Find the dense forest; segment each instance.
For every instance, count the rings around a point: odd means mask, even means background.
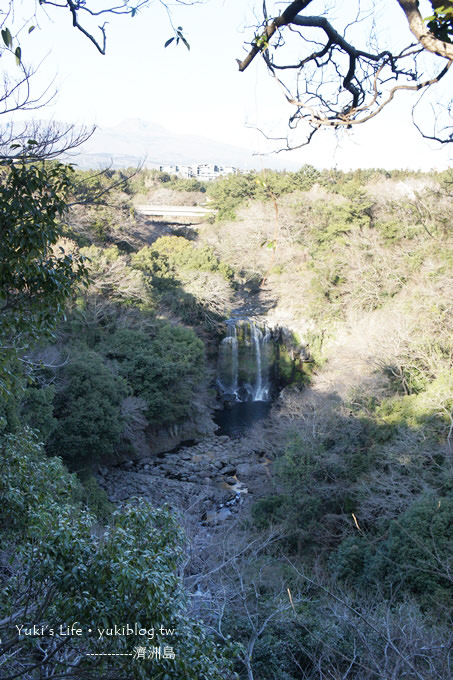
[[[5,243],[2,303],[0,437],[2,472],[0,479],[0,674],[2,678],[176,679],[321,680],[446,680],[452,676],[453,432],[453,288],[452,173],[369,170],[346,172],[304,166],[298,171],[237,174],[204,184],[151,170],[65,173],[64,183],[58,164],[47,163],[46,190],[38,197],[32,190],[19,215],[11,215]],[[242,435],[240,446],[259,449],[266,461],[266,481],[229,520],[208,526],[174,498],[157,508],[145,494],[117,503],[107,496],[99,473],[145,457],[152,469],[168,444],[213,437],[213,411],[219,408],[215,383],[218,346],[226,331],[225,321],[241,306],[263,325],[290,338],[280,349],[279,380],[268,416]],[[143,203],[209,206],[211,217],[173,220],[143,216],[136,207]],[[168,654],[145,660],[126,634],[112,634],[108,642],[93,631],[135,624],[154,633],[141,641]],[[24,237],[37,223],[38,212],[54,225],[48,244],[36,243],[24,257]],[[14,207],[14,191],[25,182],[13,167],[2,171],[2,195]],[[57,295],[44,310],[39,295],[53,284]],[[76,622],[83,631],[81,635],[56,632]],[[60,270],[44,270],[58,252]],[[66,199],[50,206],[51,189]]]

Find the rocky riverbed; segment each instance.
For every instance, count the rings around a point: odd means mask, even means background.
[[[143,497],[158,506],[166,503],[176,509],[190,514],[193,519],[205,525],[216,525],[235,518],[239,513],[247,510],[255,499],[263,495],[270,486],[270,460],[259,445],[254,446],[251,438],[233,439],[227,436],[212,435],[195,443],[179,446],[176,450],[133,461],[127,461],[111,467],[100,467],[97,474],[99,483],[105,490],[111,502],[120,504],[134,497]]]

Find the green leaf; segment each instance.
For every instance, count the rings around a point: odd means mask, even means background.
[[[177,34],[177,44],[179,44],[179,40],[181,40],[188,50],[190,51],[190,46],[186,39],[184,38],[181,27],[178,27]]]
[[[29,27],[28,31],[29,35],[32,31],[34,31],[36,27],[33,25]]]
[[[181,39],[184,44],[189,51],[190,51],[190,46],[186,39],[181,35]]]
[[[7,28],[1,30],[1,32],[4,44],[8,47],[12,47],[12,36],[10,30]]]
[[[175,38],[173,37],[169,39],[165,42],[164,48],[165,47],[166,48],[167,47],[173,42]]]
[[[20,65],[21,61],[21,48],[18,46],[15,51],[16,63],[18,65]]]

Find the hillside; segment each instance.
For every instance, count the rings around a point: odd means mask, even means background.
[[[78,150],[75,159],[70,159],[83,169],[111,166],[115,168],[140,167],[158,168],[166,164],[177,165],[188,165],[204,163],[238,167],[242,170],[263,167],[263,161],[253,154],[251,150],[238,146],[233,143],[223,143],[200,136],[176,134],[160,125],[138,119],[127,119],[114,126],[96,129],[92,137]],[[291,161],[281,161],[275,158],[272,162],[274,167],[282,169],[292,165]]]
[[[453,231],[451,217],[452,173],[414,173],[378,170],[345,173],[304,167],[297,171],[239,174],[204,185],[145,170],[128,179],[121,171],[94,178],[79,171],[72,203],[117,181],[125,181],[97,202],[72,206],[60,245],[87,258],[91,282],[69,304],[54,339],[33,345],[18,387],[2,404],[2,446],[7,468],[1,492],[7,498],[26,497],[27,518],[16,505],[8,516],[4,561],[20,545],[18,564],[2,575],[7,595],[1,600],[10,624],[18,622],[20,566],[24,564],[37,593],[33,601],[42,619],[98,610],[105,594],[95,577],[83,576],[83,554],[104,579],[109,578],[101,540],[90,543],[86,527],[91,521],[111,552],[113,577],[123,593],[123,610],[108,600],[107,618],[143,616],[141,595],[131,584],[145,563],[162,561],[165,579],[151,568],[147,579],[182,630],[176,642],[193,664],[199,625],[206,639],[199,666],[217,658],[211,677],[257,680],[374,679],[449,680],[451,660],[453,473]],[[219,346],[231,317],[264,330],[275,347],[271,410],[238,437],[214,437],[213,414],[224,402],[215,391]],[[44,576],[33,564],[31,548],[38,534],[40,497],[44,499],[47,529],[55,507],[65,529],[38,540],[52,570],[60,570],[71,585],[69,601],[40,591]],[[139,216],[133,207],[138,201],[197,206],[208,199],[217,217],[166,221]],[[141,563],[139,528],[163,539]],[[49,481],[49,486],[26,495],[26,467]],[[136,524],[130,541],[121,508],[125,505]],[[121,557],[108,536],[128,550],[123,584]],[[34,651],[11,635],[12,650],[26,650],[31,666]],[[171,510],[141,510],[146,502],[169,503]],[[74,677],[64,657],[57,658],[62,677]],[[80,600],[73,579],[78,579],[92,599]],[[121,667],[105,663],[97,679]],[[167,597],[177,587],[178,605],[172,608]],[[123,654],[128,642],[118,639],[116,649]],[[185,678],[183,665],[172,676]],[[71,546],[63,548],[65,531]],[[68,646],[71,660],[78,649]],[[142,678],[136,665],[132,677]]]

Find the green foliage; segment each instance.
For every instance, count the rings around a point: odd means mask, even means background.
[[[197,192],[206,193],[206,184],[203,182],[195,178],[191,178],[189,179],[175,179],[171,181],[167,184],[167,187],[178,191],[185,192]]]
[[[299,356],[282,344],[278,346],[278,350],[276,368],[278,375],[278,380],[279,384],[283,389],[286,385],[303,384],[309,384],[309,373],[305,369],[306,364],[304,364]]]
[[[449,43],[453,43],[453,8],[449,2],[447,2],[439,6],[439,2],[431,2],[434,11],[433,15],[424,19],[427,24],[428,28],[438,39]]]
[[[86,282],[87,272],[83,258],[75,253],[67,253],[56,245],[62,234],[61,218],[66,211],[65,198],[71,186],[71,168],[55,162],[30,164],[10,162],[0,170],[0,312],[2,347],[0,359],[0,390],[4,393],[11,389],[13,380],[8,363],[14,355],[39,338],[52,333],[63,314],[66,302],[73,295],[76,284]]]
[[[9,389],[0,400],[0,431],[13,432],[20,426],[20,404],[21,396],[25,388],[26,382],[23,372],[23,368],[20,361],[16,358],[12,358],[6,365],[6,368],[10,373],[12,377],[9,384]]]
[[[146,416],[149,423],[155,426],[180,422],[192,412],[192,400],[196,387],[203,377],[204,369],[204,345],[191,330],[181,327],[173,327],[163,323],[155,325],[152,334],[132,329],[119,330],[112,334],[100,349],[109,361],[114,361],[118,372],[128,384],[133,395],[145,399],[147,404]]]
[[[104,249],[92,245],[82,251],[90,261],[91,284],[86,297],[79,299],[62,330],[62,338],[66,343],[70,361],[58,371],[58,388],[53,404],[52,422],[54,429],[47,448],[54,455],[61,455],[77,467],[127,447],[127,437],[123,436],[128,427],[121,414],[123,400],[130,395],[144,400],[143,415],[150,426],[159,427],[179,423],[192,414],[194,395],[204,376],[204,346],[191,330],[155,320],[148,309],[164,291],[179,291],[179,284],[171,276],[172,271],[199,269],[229,275],[229,270],[221,265],[209,249],[197,250],[183,238],[174,237],[160,239],[161,252],[145,248],[135,256],[146,272],[130,267],[128,256],[121,254],[116,246]],[[156,268],[161,276],[145,278],[150,268]],[[127,310],[129,328],[124,328],[123,309]],[[44,401],[46,397],[37,390],[36,394]],[[137,330],[144,325],[149,331]]]
[[[281,479],[285,481],[290,487],[292,491],[299,490],[307,490],[317,466],[317,462],[321,453],[321,445],[316,443],[303,441],[297,434],[293,434],[288,443],[283,457],[278,460],[278,473]]]
[[[301,661],[305,660],[301,647],[306,641],[303,627],[294,619],[287,614],[277,623],[271,622],[257,641],[253,656],[253,668],[254,676],[264,680],[298,680],[300,677]]]
[[[90,227],[96,242],[102,244],[107,242],[114,228],[114,223],[113,225],[108,212],[104,207],[95,207],[91,209],[90,221],[91,221]]]
[[[100,487],[95,477],[82,473],[79,477],[81,483],[79,492],[76,495],[76,499],[96,517],[97,521],[104,524],[109,522],[116,507],[110,502],[104,489]]]
[[[252,518],[256,526],[261,529],[273,524],[280,524],[285,516],[286,510],[285,508],[286,500],[283,496],[275,495],[270,495],[256,501],[252,507]]]
[[[255,197],[257,187],[255,173],[231,175],[224,178],[211,182],[208,186],[208,193],[213,202],[212,205],[217,211],[217,219],[235,219],[235,210],[243,203],[249,199]]]
[[[54,430],[57,422],[53,414],[53,402],[55,395],[55,385],[48,385],[41,387],[29,386],[23,394],[20,410],[22,423],[39,432],[42,441],[47,441]]]
[[[324,188],[331,192],[343,195],[350,201],[352,214],[361,224],[368,223],[365,216],[370,214],[372,202],[363,189],[364,184],[371,181],[394,176],[399,177],[398,171],[391,172],[384,170],[359,170],[347,173],[337,170],[324,170],[320,171],[310,165],[305,165],[295,172],[278,172],[267,169],[257,173],[238,174],[219,179],[207,185],[207,191],[213,202],[214,207],[218,210],[217,220],[235,219],[235,213],[238,207],[253,199],[267,201],[276,199],[284,195],[299,191],[306,192],[316,185]],[[405,174],[411,176],[418,174],[409,172]]]
[[[310,298],[309,303],[311,312],[315,317],[326,316],[341,316],[345,295],[344,285],[347,283],[346,265],[343,261],[333,256],[322,260],[318,255],[312,265],[315,270],[310,282]]]
[[[208,194],[213,201],[213,205],[217,210],[217,220],[235,219],[235,212],[238,207],[250,199],[256,199],[265,201],[274,200],[278,197],[298,190],[307,191],[321,178],[321,173],[312,166],[306,165],[294,173],[285,171],[281,173],[270,170],[264,170],[258,173],[237,174],[222,178],[210,183],[207,188]]]
[[[329,563],[338,578],[356,587],[384,589],[386,597],[399,593],[399,597],[409,592],[426,608],[443,609],[447,610],[451,605],[451,557],[453,553],[452,534],[451,530],[453,519],[453,497],[437,497],[430,495],[414,501],[404,513],[384,527],[386,533],[370,536],[363,533],[347,537],[330,557]]]
[[[233,274],[232,269],[217,258],[209,246],[198,247],[192,242],[180,236],[166,236],[160,238],[151,246],[146,246],[132,256],[132,265],[145,274],[152,293],[166,309],[177,315],[185,322],[193,325],[203,324],[209,327],[222,320],[225,314],[224,310],[229,300],[230,284]]]
[[[368,565],[372,560],[371,548],[369,542],[363,534],[349,536],[343,540],[334,553],[332,553],[329,559],[329,565],[337,578],[350,584],[361,585],[366,580],[364,576]],[[371,586],[367,581],[366,586]]]
[[[331,248],[333,244],[344,243],[344,235],[354,230],[361,229],[369,225],[370,219],[366,212],[366,207],[362,208],[352,200],[345,203],[335,204],[322,203],[320,204],[315,204],[310,216],[312,222],[311,233],[311,238],[317,252],[317,256],[327,248]]]
[[[163,184],[168,186],[170,182],[177,184],[179,179],[175,176],[172,176],[166,172],[159,171],[155,169],[142,169],[138,172],[134,172],[128,182],[131,192],[134,196],[138,194],[145,194],[149,188],[159,187]],[[173,188],[177,188],[175,185]]]
[[[274,468],[279,494],[257,504],[253,512],[254,519],[260,527],[273,522],[282,524],[300,549],[302,544],[309,545],[317,544],[331,550],[336,546],[335,535],[341,536],[341,528],[351,523],[351,513],[361,510],[364,494],[370,494],[368,487],[378,464],[387,469],[389,465],[394,466],[393,473],[402,466],[391,460],[391,453],[381,461],[376,460],[377,452],[386,446],[398,436],[398,430],[356,407],[356,412],[342,412],[340,408],[322,412],[318,423],[315,416],[312,423],[308,417],[302,428],[288,432],[287,444],[281,455],[276,458]],[[404,466],[404,474],[408,474],[408,468]],[[380,471],[384,481],[386,472]]]
[[[451,422],[450,415],[453,405],[453,377],[450,371],[444,371],[436,379],[420,383],[418,393],[401,396],[394,396],[384,399],[375,412],[387,423],[397,426],[404,426],[419,430],[423,428],[424,434],[436,437],[447,431]],[[413,384],[415,380],[420,381],[420,372],[415,365],[415,378],[409,374],[405,384]]]
[[[374,226],[379,232],[383,240],[384,244],[391,247],[402,243],[404,240],[413,238],[417,235],[418,231],[415,227],[407,228],[396,218],[389,218],[381,221],[376,219]]]
[[[294,173],[290,173],[293,179],[293,190],[309,191],[315,184],[322,181],[322,173],[313,166],[306,164]]]
[[[285,527],[291,540],[297,542],[297,550],[301,549],[302,544],[311,545],[325,515],[342,513],[346,495],[341,483],[344,476],[344,465],[336,453],[330,454],[320,440],[305,440],[295,433],[291,433],[284,453],[275,461],[275,470],[282,492],[278,498],[273,497],[270,506],[257,506],[254,512],[255,519],[263,526],[267,521],[280,519]]]
[[[0,573],[0,607],[5,618],[0,625],[4,653],[0,660],[0,672],[5,678],[16,673],[28,677],[37,677],[36,673],[72,678],[94,674],[100,679],[120,675],[136,680],[159,680],[165,677],[183,680],[217,680],[225,678],[229,664],[222,652],[186,614],[185,593],[178,573],[183,553],[183,535],[176,519],[166,508],[155,509],[140,500],[115,513],[99,539],[93,531],[96,519],[73,502],[79,486],[74,476],[68,474],[58,459],[47,460],[40,447],[26,431],[21,437],[2,438],[3,467],[0,482],[0,533],[2,540],[2,556],[11,555],[10,568]],[[154,647],[172,645],[176,658],[150,663],[143,659],[132,660],[135,645]],[[100,636],[98,631],[127,624],[155,631],[152,640],[134,635]],[[77,621],[83,632],[82,636],[59,637],[59,623]],[[37,626],[46,626],[44,636],[18,635],[15,625],[22,626],[30,621]],[[173,631],[171,638],[160,630],[161,625]],[[37,655],[37,642],[45,653]],[[91,654],[101,653],[95,662]]]
[[[2,474],[0,478],[0,496],[2,500],[0,507],[2,519],[0,526],[4,536],[8,536],[12,532],[22,540],[26,535],[32,520],[32,513],[39,507],[46,508],[59,500],[63,505],[74,501],[80,490],[80,485],[75,475],[70,475],[59,458],[47,459],[35,435],[26,429],[18,435],[3,435],[0,439],[0,447],[2,463]]]
[[[61,372],[64,388],[55,395],[54,412],[57,424],[49,442],[49,451],[54,455],[60,455],[71,461],[72,465],[79,467],[90,461],[111,455],[118,445],[123,427],[120,408],[120,402],[125,390],[124,383],[112,373],[97,353],[89,350],[75,352],[68,363]]]
[[[113,196],[117,196],[118,192],[124,192],[128,195],[137,192],[139,186],[142,186],[145,175],[137,172],[135,168],[119,169],[107,168],[97,172],[90,170],[83,170],[76,168],[74,172],[74,179],[71,193],[73,198],[81,203],[86,202],[90,208],[92,205],[105,207],[105,201],[96,199],[94,197],[101,199],[106,197],[111,201]]]
[[[159,278],[171,278],[177,276],[179,271],[194,271],[219,272],[224,278],[231,279],[233,270],[218,259],[208,246],[198,247],[183,237],[177,236],[163,236],[156,240],[152,246],[145,246],[137,253],[132,256],[133,265],[146,273]]]
[[[380,552],[376,557],[377,564],[375,568],[381,572],[381,580],[391,583],[402,581],[405,587],[415,594],[428,606],[434,602],[441,602],[446,609],[452,606],[451,580],[450,576],[453,551],[453,497],[436,498],[431,496],[414,502],[404,514],[390,525],[388,537]]]

